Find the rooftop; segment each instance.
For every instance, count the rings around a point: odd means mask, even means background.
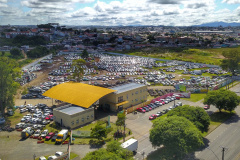
[[[81,112],[85,110],[84,108],[77,106],[69,106],[71,107],[62,108],[64,109],[60,109],[58,110],[66,114],[71,115]]]
[[[124,85],[123,85],[111,88],[112,90],[116,90],[115,94],[116,93],[121,93],[131,90],[141,87],[145,86],[146,85],[135,83],[129,83]]]

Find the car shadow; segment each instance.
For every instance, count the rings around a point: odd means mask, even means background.
[[[22,138],[18,141],[24,141],[28,139],[29,138]]]

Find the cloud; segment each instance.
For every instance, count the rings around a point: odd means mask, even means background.
[[[222,3],[235,4],[240,4],[240,0],[222,0]]]
[[[187,7],[190,8],[197,9],[202,7],[206,7],[208,6],[204,3],[195,3],[193,4],[188,4]]]
[[[180,4],[184,1],[186,0],[149,0],[149,2],[151,2],[161,4]]]

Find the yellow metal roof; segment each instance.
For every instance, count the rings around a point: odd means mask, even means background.
[[[122,102],[115,105],[118,106],[128,103],[130,101],[124,101]]]
[[[70,103],[76,105],[86,108],[88,108],[95,102],[102,97],[108,94],[117,91],[111,89],[99,87],[91,85],[81,83],[67,82],[68,83],[63,83],[53,87],[44,93],[42,94],[45,96],[59,100]]]

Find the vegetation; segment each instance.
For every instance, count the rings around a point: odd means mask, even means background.
[[[13,108],[14,104],[14,96],[16,93],[19,86],[19,83],[18,83],[14,81],[19,75],[20,77],[20,70],[18,67],[18,63],[14,60],[10,59],[7,57],[0,57],[0,62],[1,60],[0,67],[0,104],[1,112],[4,116],[5,112],[5,108],[8,107]]]
[[[10,50],[11,56],[13,58],[19,59],[24,57],[23,56],[21,52],[22,51],[17,48],[14,48]]]
[[[27,52],[27,56],[30,58],[39,58],[45,56],[49,54],[49,51],[46,47],[38,46],[37,47]]]
[[[77,59],[79,60],[73,60],[72,68],[73,70],[73,74],[72,76],[75,80],[76,79],[77,82],[80,82],[81,78],[82,78],[84,73],[84,69],[82,68],[84,64],[85,66],[86,62],[86,61],[82,59]]]
[[[30,37],[23,35],[16,35],[18,36],[14,37],[12,42],[14,46],[18,46],[27,45],[36,46],[43,45],[47,44],[47,42],[44,38],[43,36],[34,36]]]
[[[229,90],[219,89],[221,90],[210,91],[204,99],[204,104],[210,105],[214,105],[221,112],[222,109],[229,111],[233,111],[238,105],[240,102],[240,98],[236,93]]]
[[[222,53],[225,58],[224,60],[223,58],[221,65],[220,65],[223,69],[228,70],[233,74],[231,75],[236,75],[236,74],[240,67],[239,65],[240,59],[240,51],[236,50],[232,50],[228,52],[224,52]]]
[[[210,118],[206,111],[202,108],[200,107],[196,107],[187,105],[183,105],[185,106],[178,107],[174,109],[169,111],[167,115],[169,117],[174,115],[184,117],[191,121],[201,132],[208,131],[208,128],[210,124]]]
[[[112,141],[107,144],[107,148],[106,149],[102,148],[93,152],[88,153],[83,159],[84,160],[117,160],[133,160],[133,153],[127,150],[122,148],[120,145],[120,143],[116,141]]]
[[[98,123],[97,124],[94,128],[93,128],[91,133],[91,137],[97,138],[98,140],[102,140],[102,139],[107,137],[107,132],[106,128],[102,126]]]
[[[190,98],[181,98],[188,101],[195,102],[202,100],[206,95],[205,93],[199,93],[195,94],[191,94]]]
[[[153,123],[153,127],[150,131],[150,140],[153,146],[159,146],[163,145],[165,149],[167,149],[169,152],[171,156],[166,159],[181,159],[184,155],[185,154],[195,150],[196,149],[203,145],[203,140],[201,132],[197,129],[195,125],[187,119],[183,117],[173,116],[163,119],[158,119]]]
[[[120,128],[125,125],[125,120],[126,116],[124,112],[123,113],[119,113],[117,114],[117,118],[116,125],[120,127]]]
[[[82,58],[85,59],[89,57],[89,54],[85,48],[82,53]]]

